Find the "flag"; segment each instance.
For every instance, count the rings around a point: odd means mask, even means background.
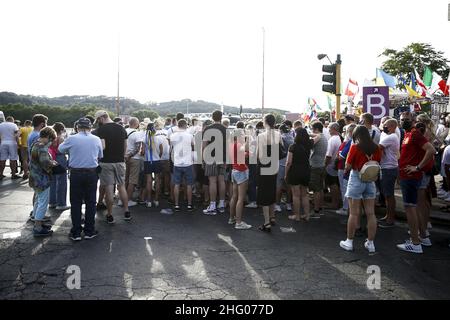
[[[383,84],[392,88],[395,88],[397,84],[397,80],[396,78],[380,69],[377,69],[377,86],[379,81],[381,83],[381,79],[383,79]],[[378,80],[379,78],[380,80]]]
[[[438,74],[434,72],[433,71],[432,85],[431,83],[430,89],[430,93],[433,94],[440,91],[441,92],[446,96],[450,93],[449,92],[448,86],[445,80],[443,80],[441,76]]]
[[[417,84],[420,88],[421,89],[416,91],[420,91],[421,94],[424,98],[427,94],[427,88],[422,80],[419,75],[417,71],[418,70],[414,70],[415,74],[415,77]]]
[[[414,97],[421,98],[423,97],[412,88],[408,85],[405,85],[405,87],[407,91],[409,96]]]
[[[446,89],[444,93],[445,96],[449,96],[450,94],[450,71],[447,79],[446,88]],[[450,105],[450,102],[449,103]]]
[[[401,72],[399,75],[399,81],[402,85],[406,85],[407,84],[406,79]]]
[[[434,75],[432,71],[429,67],[425,67],[423,79],[425,86],[430,87],[432,84],[432,80]]]
[[[315,99],[309,97],[308,99],[308,103],[310,107],[314,107],[317,103],[315,100]]]
[[[327,97],[328,107],[329,111],[333,110],[335,106],[335,104],[332,98],[331,99],[331,95],[327,95]]]
[[[414,73],[411,72],[411,86],[414,91],[416,91],[416,82]]]
[[[352,98],[353,99],[359,91],[359,87],[357,81],[353,80],[350,78],[346,88],[345,95]]]

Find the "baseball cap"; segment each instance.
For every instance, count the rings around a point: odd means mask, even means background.
[[[100,110],[95,113],[95,118],[96,120],[101,117],[107,115],[108,115],[107,111],[104,110]]]
[[[91,121],[87,118],[80,118],[77,122],[77,127],[81,129],[81,128],[90,129],[92,126]]]

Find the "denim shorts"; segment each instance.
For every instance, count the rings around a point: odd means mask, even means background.
[[[422,178],[421,183],[419,187],[419,189],[427,189],[430,182],[431,176],[430,176],[426,174],[424,174]]]
[[[174,166],[173,170],[172,179],[173,184],[178,185],[182,184],[183,178],[184,178],[187,185],[193,185],[193,166],[181,167]]]
[[[231,173],[232,181],[234,183],[238,185],[243,183],[249,180],[249,170],[241,171],[235,170],[233,169]]]
[[[404,205],[406,207],[416,207],[417,205],[418,193],[419,188],[421,185],[422,180],[412,179],[408,180],[400,180],[400,183]]]
[[[362,200],[371,199],[376,199],[376,187],[375,182],[362,182],[359,176],[359,172],[352,170],[349,178],[347,186],[347,190],[345,196],[350,199]]]
[[[395,169],[382,169],[381,171],[381,175],[380,184],[381,190],[384,196],[389,197],[395,196],[394,195],[395,191],[395,183],[397,178],[399,174],[399,169],[397,168],[393,168]]]

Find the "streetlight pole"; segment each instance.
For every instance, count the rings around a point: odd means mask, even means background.
[[[262,61],[262,108],[261,106],[262,113],[262,117],[264,117],[264,83],[265,63],[265,31],[264,27],[262,28],[263,34],[263,42]]]

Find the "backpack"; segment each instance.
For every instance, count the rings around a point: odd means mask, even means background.
[[[372,154],[369,158],[366,154],[366,156],[368,160],[363,166],[359,173],[359,176],[362,182],[373,182],[377,181],[381,169],[378,162],[372,160]]]

